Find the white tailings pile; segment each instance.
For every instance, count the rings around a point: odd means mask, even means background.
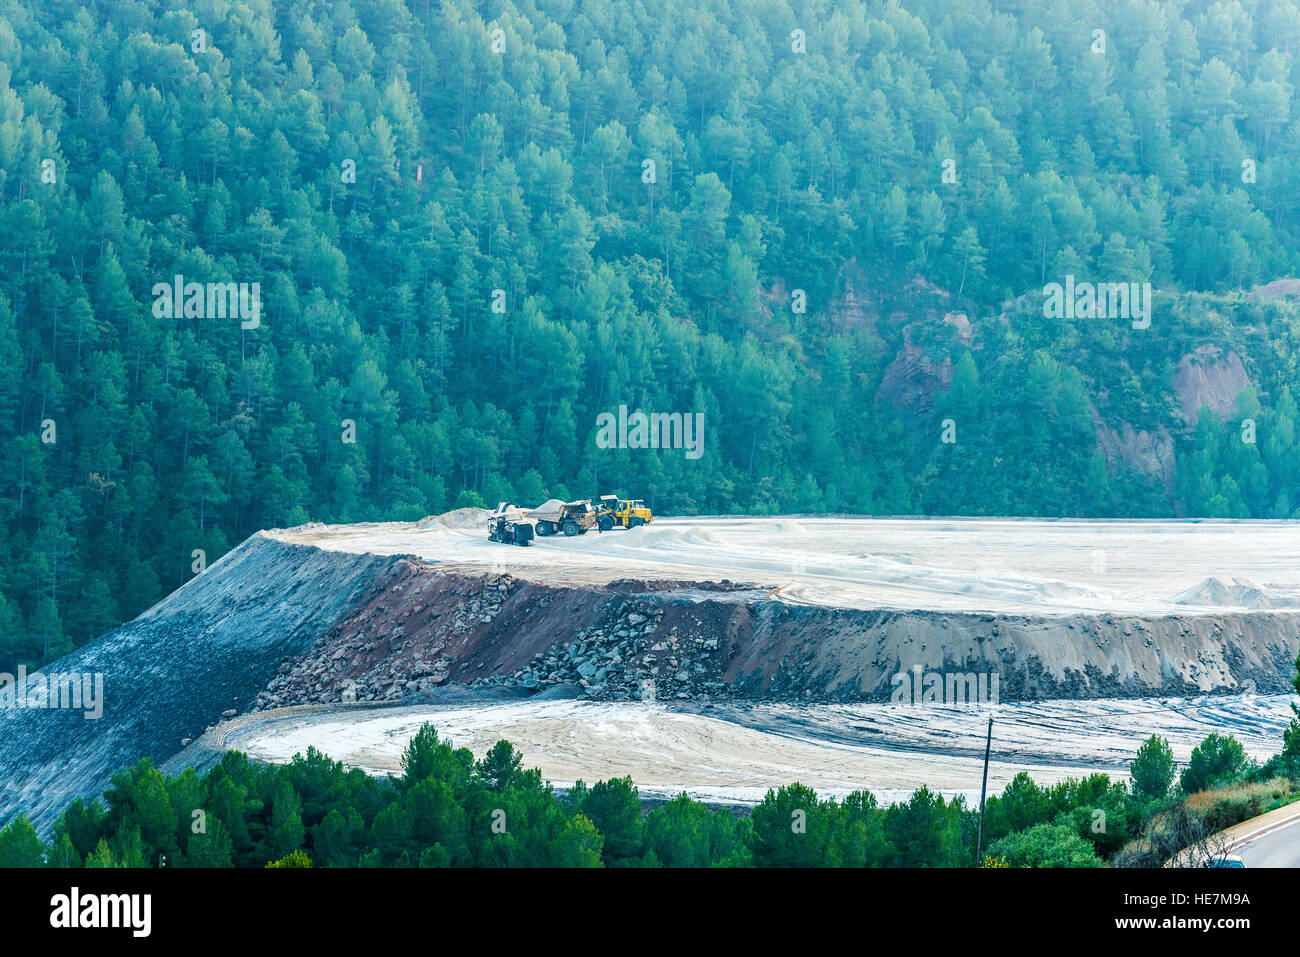
[[[644,796],[670,797],[683,791],[702,799],[740,803],[760,801],[767,789],[798,781],[835,797],[863,787],[885,800],[903,799],[919,786],[978,799],[989,709],[976,707],[928,707],[875,704],[809,706],[754,704],[682,709],[659,703],[530,700],[476,705],[418,706],[365,710],[355,708],[270,712],[241,719],[223,734],[225,746],[280,764],[313,746],[348,765],[376,773],[400,773],[400,752],[423,722],[433,722],[441,736],[482,756],[498,739],[507,739],[557,787],[630,774]],[[1111,701],[1050,701],[1005,705],[996,708],[989,787],[996,794],[1021,770],[1042,784],[1101,771],[1123,779],[1138,745],[1153,731],[1167,737],[1181,763],[1208,732],[1233,733],[1259,759],[1277,751],[1289,716],[1289,695]]]
[[[420,530],[436,529],[451,530],[477,530],[481,531],[485,529],[489,510],[472,507],[466,507],[449,511],[436,516],[429,516],[416,523],[413,527]]]
[[[751,582],[775,589],[772,596],[786,602],[863,609],[966,611],[1046,616],[1091,613],[1158,615],[1217,613],[1232,610],[1300,610],[1300,522],[1055,521],[919,519],[752,518],[658,519],[648,527],[545,540],[530,550],[487,542],[482,520],[458,526],[443,520],[428,526],[395,524],[303,527],[270,534],[330,550],[415,555],[432,562],[503,569],[518,577],[555,584],[598,584],[622,578]]]

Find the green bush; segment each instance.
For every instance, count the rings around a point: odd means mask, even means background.
[[[1027,830],[1009,835],[995,842],[989,849],[989,856],[995,859],[1004,858],[1008,867],[1099,867],[1103,865],[1090,842],[1083,839],[1066,823],[1045,823],[1035,825]]]
[[[1242,745],[1233,736],[1211,733],[1192,751],[1188,767],[1184,769],[1180,778],[1180,785],[1183,792],[1188,795],[1232,782],[1243,775],[1250,763]]]

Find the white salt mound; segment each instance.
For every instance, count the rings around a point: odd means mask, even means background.
[[[620,538],[634,540],[638,546],[648,546],[658,548],[673,548],[686,542],[685,534],[679,529],[673,528],[658,528],[648,525],[644,525],[622,531],[617,532]]]
[[[1227,580],[1215,577],[1205,579],[1197,585],[1174,596],[1173,601],[1179,604],[1206,606],[1244,607],[1249,608],[1270,607],[1270,603],[1262,590],[1254,583],[1246,579],[1238,578]]]
[[[558,519],[559,516],[565,503],[561,500],[557,498],[552,498],[547,500],[532,511],[535,516],[551,520]]]
[[[481,527],[487,519],[490,510],[473,507],[467,507],[448,511],[436,516],[428,516],[414,524],[417,529],[472,529]]]

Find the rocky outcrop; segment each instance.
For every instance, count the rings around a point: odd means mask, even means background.
[[[903,348],[884,371],[877,393],[877,398],[898,409],[921,415],[933,410],[936,396],[949,388],[953,370],[951,361],[946,355],[938,359],[928,356],[922,346],[905,343]]]
[[[1115,471],[1125,468],[1158,481],[1168,488],[1172,488],[1176,472],[1176,456],[1173,436],[1162,423],[1153,430],[1135,429],[1129,422],[1121,422],[1118,428],[1109,426],[1094,406],[1092,410],[1094,427],[1108,468]]]
[[[1202,406],[1207,406],[1222,420],[1235,413],[1239,396],[1250,384],[1249,377],[1240,357],[1233,351],[1223,352],[1218,346],[1207,344],[1182,357],[1173,376],[1173,385],[1178,397],[1184,421],[1190,426],[1196,426]]]
[[[949,312],[944,315],[943,322],[953,328],[958,341],[964,345],[969,346],[973,344],[974,332],[973,328],[966,313],[962,312]]]
[[[1281,278],[1256,287],[1248,294],[1248,298],[1253,299],[1272,300],[1300,296],[1300,279],[1292,278]]]

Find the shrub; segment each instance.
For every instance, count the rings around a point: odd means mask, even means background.
[[[1091,843],[1080,837],[1070,825],[1063,823],[1043,823],[1000,839],[991,846],[988,857],[1004,858],[1007,866],[1014,867],[1101,867],[1103,863],[1097,856]]]
[[[1235,781],[1246,770],[1250,763],[1242,745],[1233,736],[1210,733],[1192,752],[1188,767],[1181,773],[1180,784],[1185,794],[1191,794]]]

